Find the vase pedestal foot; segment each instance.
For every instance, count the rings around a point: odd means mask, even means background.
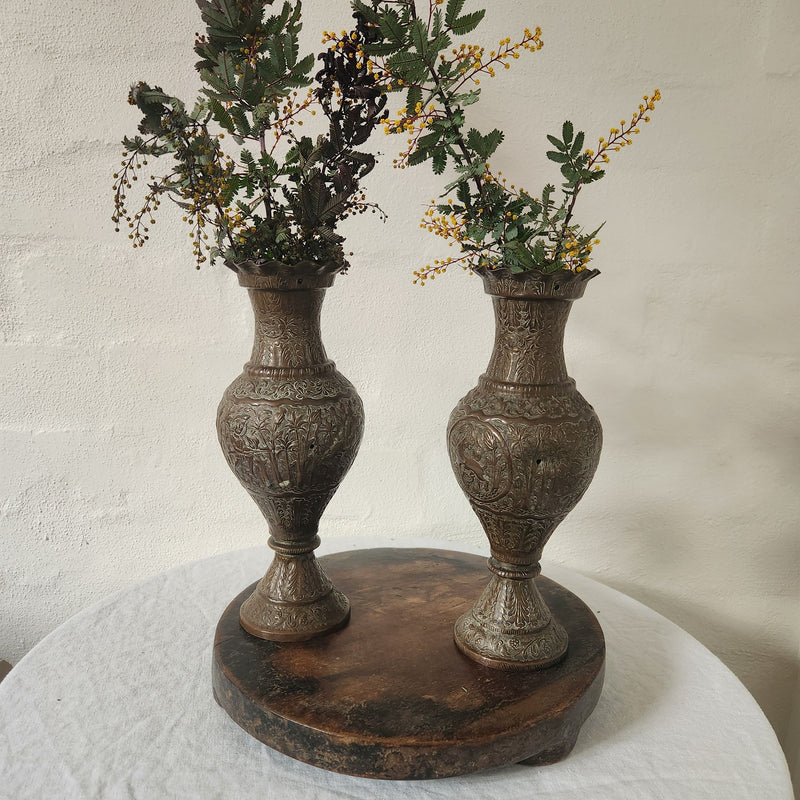
[[[567,653],[568,639],[565,630],[559,623],[552,621],[542,630],[530,634],[524,631],[506,630],[501,631],[489,629],[477,623],[471,613],[458,619],[454,629],[454,638],[457,647],[464,655],[487,667],[507,671],[539,670],[552,666],[562,660]]]
[[[239,609],[252,586],[233,600],[218,622],[212,665],[214,695],[222,708],[245,732],[282,753],[327,770],[365,777],[401,780],[449,777],[517,763],[549,763],[567,755],[600,696],[606,655],[602,630],[590,609],[569,590],[545,578],[539,578],[539,590],[567,631],[571,643],[565,658],[548,669],[514,672],[486,668],[461,654],[452,641],[453,620],[467,612],[486,581],[485,557],[441,550],[389,548],[349,551],[319,558],[323,570],[353,603],[351,624],[332,634],[302,642],[274,642],[251,637],[239,625]]]
[[[489,561],[490,579],[474,606],[457,620],[454,629],[455,643],[463,654],[487,667],[509,671],[538,670],[554,665],[566,655],[568,644],[568,635],[562,624],[555,619],[538,589],[535,580],[540,571],[539,562],[524,567],[505,564],[492,557]]]
[[[283,642],[302,642],[334,631],[349,623],[350,607],[347,597],[334,586],[321,568],[312,552],[293,555],[286,555],[278,552],[264,577],[260,580],[251,594],[241,605],[238,618],[243,629],[250,634],[262,639]]]

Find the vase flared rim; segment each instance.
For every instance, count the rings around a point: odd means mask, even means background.
[[[493,296],[525,298],[547,298],[569,300],[580,298],[584,293],[587,282],[600,273],[596,270],[585,269],[580,272],[564,270],[548,273],[537,271],[515,272],[505,268],[493,269],[479,267],[474,270],[483,280],[485,293]]]
[[[262,289],[298,290],[320,288],[326,288],[332,285],[336,275],[344,269],[346,265],[330,261],[322,263],[305,260],[290,264],[275,260],[249,260],[235,263],[226,262],[227,266],[236,272],[240,285],[247,288]]]

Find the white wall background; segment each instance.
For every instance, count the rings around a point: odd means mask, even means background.
[[[644,92],[660,87],[665,97],[649,127],[610,166],[607,178],[580,198],[579,216],[588,223],[608,219],[595,264],[602,272],[573,311],[567,342],[569,370],[604,422],[606,449],[590,491],[552,539],[545,555],[631,594],[683,626],[722,658],[762,704],[796,769],[800,769],[800,493],[800,334],[797,326],[800,176],[796,131],[800,128],[800,1],[788,0],[594,0],[538,4],[496,0],[478,39],[490,45],[528,25],[542,25],[546,46],[489,82],[472,119],[482,128],[504,127],[508,138],[492,165],[530,188],[556,178],[544,158],[545,138],[568,117],[595,137],[632,112]],[[0,30],[0,657],[16,662],[48,632],[79,609],[118,588],[182,562],[266,541],[265,524],[224,463],[214,435],[214,407],[250,352],[251,320],[247,297],[224,266],[194,272],[189,244],[173,210],[167,207],[146,250],[132,250],[111,224],[111,181],[123,133],[133,133],[137,112],[125,103],[127,87],[140,77],[191,99],[197,89],[191,47],[200,20],[192,0],[3,4]],[[487,364],[492,338],[491,310],[478,280],[458,271],[421,289],[411,285],[411,271],[443,253],[439,240],[417,228],[422,207],[439,185],[426,168],[395,174],[387,165],[398,141],[379,138],[387,157],[369,183],[392,221],[360,221],[349,230],[354,267],[327,295],[323,330],[329,353],[362,393],[369,421],[360,456],[323,520],[322,535],[365,534],[424,535],[458,544],[484,539],[452,476],[444,447],[446,416]],[[347,25],[346,0],[307,0],[308,46],[318,46],[318,31]]]

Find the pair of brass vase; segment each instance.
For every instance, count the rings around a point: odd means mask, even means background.
[[[465,655],[489,667],[510,670],[542,668],[560,661],[569,643],[563,626],[553,617],[535,585],[542,550],[551,533],[587,490],[598,464],[603,434],[598,418],[567,374],[563,353],[564,331],[572,301],[582,296],[587,282],[597,271],[513,274],[505,270],[481,271],[485,291],[493,298],[496,334],[493,352],[486,372],[452,412],[447,431],[449,455],[457,479],[488,536],[491,549],[488,584],[470,611],[454,621],[455,643]],[[255,334],[251,359],[226,391],[218,409],[217,431],[228,464],[260,508],[269,525],[273,562],[240,612],[241,627],[257,637],[280,641],[301,641],[336,630],[349,622],[349,600],[334,587],[315,559],[320,517],[358,452],[364,425],[363,405],[354,387],[327,357],[320,333],[320,314],[325,290],[333,284],[334,272],[306,262],[289,269],[276,263],[267,275],[239,272],[239,283],[248,289],[255,316]]]

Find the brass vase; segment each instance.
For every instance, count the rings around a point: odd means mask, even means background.
[[[563,352],[564,330],[573,300],[582,296],[587,282],[597,271],[514,274],[506,270],[479,271],[494,307],[496,333],[493,352],[486,372],[452,412],[448,427],[448,449],[455,475],[488,536],[491,550],[489,583],[470,611],[457,620],[454,631],[457,646],[467,656],[487,666],[507,670],[541,669],[562,660],[568,648],[567,632],[546,606],[536,584],[542,550],[550,535],[587,490],[598,465],[603,435],[598,417],[567,374]]]
[[[344,626],[351,612],[347,598],[334,587],[317,562],[313,551],[319,545],[318,528],[320,517],[356,456],[364,428],[363,405],[354,387],[326,356],[320,333],[320,313],[326,288],[333,284],[334,272],[322,271],[307,262],[288,268],[275,262],[271,275],[239,273],[239,284],[247,288],[256,319],[252,355],[241,375],[226,389],[217,412],[217,435],[229,466],[261,510],[269,525],[269,544],[276,555],[254,592],[241,607],[240,622],[245,631],[261,638],[282,641],[303,641]]]

